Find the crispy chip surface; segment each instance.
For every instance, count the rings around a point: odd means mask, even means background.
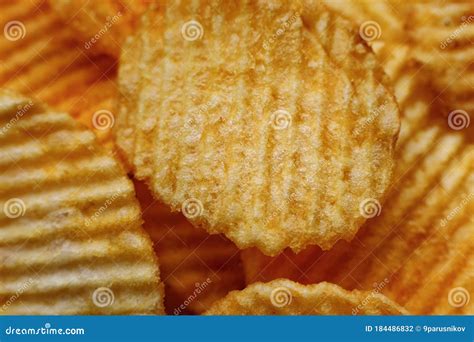
[[[40,103],[2,89],[0,93],[0,204],[1,209],[0,222],[0,314],[150,314],[163,313],[163,290],[159,279],[158,264],[149,238],[142,229],[139,204],[134,196],[134,188],[119,163],[97,144],[93,133],[83,128],[68,115],[45,107]]]
[[[102,55],[88,56],[85,48],[76,41],[77,35],[74,29],[62,22],[46,1],[42,0],[25,1],[21,0],[13,0],[0,2],[0,25],[4,30],[0,38],[0,86],[15,90],[23,94],[33,96],[57,110],[67,112],[75,118],[92,129],[102,144],[112,148],[111,129],[114,125],[117,88],[115,83],[116,73],[116,62],[113,58]],[[96,4],[103,2],[89,1]]]
[[[459,121],[448,115],[450,109],[443,104],[437,94],[430,86],[433,74],[424,69],[420,62],[412,59],[407,50],[398,50],[386,64],[386,70],[393,77],[397,96],[403,114],[400,136],[397,146],[395,180],[379,216],[364,225],[351,243],[339,242],[329,253],[317,248],[309,248],[298,254],[287,251],[275,258],[267,258],[256,250],[246,250],[242,254],[248,282],[263,281],[284,277],[304,283],[327,281],[335,283],[348,289],[378,289],[385,295],[416,314],[474,314],[474,304],[471,297],[474,292],[474,266],[471,256],[474,246],[474,152],[473,137],[463,119]],[[461,113],[461,119],[466,117]]]
[[[137,195],[143,211],[144,227],[154,243],[155,251],[160,261],[160,274],[165,287],[165,306],[167,314],[199,314],[209,309],[216,300],[225,297],[229,291],[245,288],[245,281],[238,248],[222,235],[210,235],[202,229],[194,227],[181,213],[171,212],[169,208],[153,199],[146,185],[135,181]]]
[[[266,283],[255,283],[250,285],[242,291],[233,291],[213,305],[205,314],[210,315],[352,315],[396,315],[407,314],[406,310],[396,304],[384,296],[374,291],[370,292],[358,291],[347,291],[336,285],[325,282],[306,286],[286,279],[279,279]]]
[[[65,24],[71,26],[79,33],[81,42],[86,49],[98,53],[105,53],[117,57],[119,56],[122,44],[125,38],[133,32],[140,15],[148,6],[149,1],[145,0],[103,0],[99,1],[81,0],[50,0],[51,6],[63,20]]]
[[[381,201],[391,180],[394,144],[399,129],[398,108],[372,52],[352,30],[350,23],[313,1],[293,2],[277,1],[229,3],[198,1],[191,4],[169,4],[159,9],[153,8],[145,15],[136,37],[130,39],[123,53],[120,73],[121,105],[117,122],[117,141],[139,179],[145,180],[158,198],[176,210],[181,210],[188,219],[212,233],[223,233],[241,248],[255,246],[272,256],[288,246],[297,252],[309,244],[317,244],[327,250],[339,239],[350,240],[367,217],[361,207],[368,203]]]

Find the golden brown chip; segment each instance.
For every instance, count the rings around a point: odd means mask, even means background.
[[[169,208],[153,199],[145,184],[135,181],[137,195],[143,209],[144,228],[150,235],[155,246],[155,251],[160,261],[160,270],[161,278],[165,286],[165,306],[168,314],[199,314],[208,309],[218,299],[223,298],[230,290],[242,289],[245,285],[243,270],[241,265],[239,251],[231,242],[221,235],[210,235],[203,230],[192,226],[181,213],[171,213]]]
[[[138,177],[148,183],[156,196],[175,210],[182,210],[189,220],[213,233],[223,233],[242,248],[256,246],[269,256],[289,247],[297,251],[310,244],[317,244],[327,250],[339,239],[350,240],[367,217],[366,208],[379,205],[391,180],[394,142],[398,133],[398,109],[393,96],[385,85],[385,77],[370,50],[352,29],[349,23],[312,1],[290,3],[275,0],[248,4],[242,1],[230,4],[199,1],[189,5],[170,5],[159,9],[153,8],[145,15],[138,33],[124,48],[120,74],[121,106],[117,123],[117,141]]]
[[[474,266],[470,256],[474,248],[474,224],[473,220],[474,204],[474,145],[466,127],[456,126],[453,120],[441,119],[446,108],[437,101],[438,97],[429,86],[431,77],[420,69],[420,65],[398,51],[386,64],[388,72],[394,77],[396,93],[403,114],[401,130],[396,153],[397,165],[394,183],[380,215],[364,225],[351,243],[340,241],[331,251],[325,252],[318,248],[309,248],[298,254],[287,251],[275,258],[269,258],[254,250],[247,250],[242,253],[248,283],[259,280],[264,281],[284,277],[303,283],[329,281],[348,289],[378,289],[389,298],[404,306],[411,312],[417,314],[474,314],[474,303],[470,297],[474,290]]]
[[[19,0],[0,2],[0,27],[4,29],[0,38],[0,85],[37,98],[57,110],[67,112],[95,131],[101,143],[112,146],[111,129],[115,120],[115,102],[117,87],[115,83],[116,71],[116,61],[106,56],[87,56],[84,49],[76,42],[77,33],[64,24],[44,0],[23,1]]]
[[[158,265],[150,240],[141,227],[140,207],[134,195],[133,185],[118,162],[96,143],[94,134],[79,125],[69,115],[46,108],[42,104],[2,89],[0,96],[0,225],[0,314],[151,314],[163,312],[163,290],[159,278]]]
[[[233,291],[213,305],[205,314],[210,315],[351,315],[396,315],[407,314],[406,310],[375,291],[370,292],[358,291],[347,291],[336,285],[326,282],[306,286],[286,279],[280,279],[265,283],[255,283],[250,285],[242,291]]]
[[[50,0],[51,5],[59,16],[63,19],[64,23],[73,27],[79,34],[80,39],[85,49],[100,53],[105,53],[117,57],[119,56],[122,44],[125,38],[133,32],[140,15],[148,6],[150,0],[103,0],[99,1],[81,0]]]
[[[474,110],[474,66],[473,61],[474,47],[472,43],[474,36],[474,3],[469,0],[458,0],[446,1],[442,0],[422,1],[387,0],[324,0],[328,6],[349,17],[359,24],[359,32],[362,38],[372,45],[382,60],[390,59],[402,49],[406,49],[413,59],[421,63],[420,68],[432,75],[429,87],[434,89],[436,97],[453,107],[472,114]]]

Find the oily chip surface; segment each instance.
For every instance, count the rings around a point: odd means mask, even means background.
[[[122,44],[125,38],[133,32],[139,19],[141,13],[147,8],[150,1],[144,0],[103,0],[99,1],[79,0],[50,0],[50,5],[63,20],[64,23],[74,28],[79,35],[80,40],[86,49],[98,53],[104,53],[115,57],[119,57]]]
[[[397,53],[386,63],[387,71],[393,78],[397,96],[403,116],[396,156],[397,164],[393,185],[379,215],[364,225],[351,243],[339,242],[331,251],[325,252],[318,248],[309,248],[297,254],[287,251],[275,258],[268,258],[254,249],[245,250],[242,255],[248,283],[271,280],[284,277],[303,283],[332,282],[348,289],[370,290],[375,288],[414,314],[474,314],[474,266],[471,255],[474,248],[474,224],[473,220],[474,204],[474,150],[473,137],[467,125],[468,117],[461,112],[450,112],[456,115],[448,115],[449,108],[440,103],[437,94],[430,86],[433,74],[424,72],[421,65],[405,54]]]
[[[396,103],[373,53],[353,30],[349,22],[327,10],[315,1],[288,2],[275,0],[255,3],[240,1],[233,3],[198,1],[191,4],[171,4],[148,11],[136,36],[129,40],[123,52],[120,74],[121,98],[116,128],[117,142],[138,178],[146,181],[156,197],[176,210],[181,210],[188,219],[212,233],[223,233],[241,248],[256,246],[266,254],[273,255],[287,247],[297,251],[313,243],[329,250],[339,239],[350,240],[367,217],[365,206],[382,201],[392,175],[394,145],[399,129],[399,115]]]
[[[93,133],[76,123],[69,115],[46,108],[40,103],[3,89],[0,94],[0,314],[41,314],[152,314],[163,313],[163,289],[159,279],[158,263],[150,240],[141,227],[140,207],[135,197],[133,185],[118,162],[97,144]]]
[[[285,279],[278,279],[267,283],[255,283],[250,285],[242,291],[233,291],[213,305],[205,314],[210,315],[398,315],[407,314],[406,310],[379,293],[359,291],[347,291],[336,285],[324,282],[318,284],[304,285]]]

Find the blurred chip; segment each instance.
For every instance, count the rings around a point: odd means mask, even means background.
[[[79,33],[81,42],[86,49],[98,53],[105,53],[117,57],[120,55],[121,46],[125,38],[133,32],[140,15],[148,6],[149,0],[103,0],[99,1],[81,0],[50,0],[51,5],[59,16],[63,19],[64,23],[73,27]]]
[[[399,315],[408,313],[404,309],[375,291],[370,292],[358,291],[347,291],[336,285],[326,282],[305,286],[286,279],[280,279],[265,283],[255,283],[250,285],[244,290],[231,292],[223,299],[214,304],[211,309],[206,312],[207,315],[352,315]]]
[[[288,247],[298,251],[310,244],[317,244],[327,250],[339,239],[350,240],[368,217],[365,205],[378,207],[391,180],[394,144],[399,128],[398,109],[393,96],[385,85],[385,76],[369,49],[348,22],[312,1],[290,3],[283,1],[259,2],[251,6],[240,1],[233,4],[198,2],[188,5],[177,5],[151,9],[144,17],[136,37],[130,39],[123,51],[120,75],[122,104],[117,122],[117,141],[138,177],[150,184],[155,195],[175,210],[181,210],[188,219],[212,233],[223,233],[242,248],[256,246],[270,256]]]
[[[0,38],[0,86],[15,90],[20,93],[33,96],[57,110],[67,112],[93,130],[102,144],[112,148],[111,130],[115,117],[115,100],[117,93],[115,81],[116,73],[116,60],[107,56],[87,56],[85,48],[78,44],[75,30],[64,24],[44,0],[34,0],[30,1],[14,0],[0,2],[0,27],[5,28]]]
[[[245,284],[244,276],[238,248],[221,235],[210,235],[203,230],[192,226],[181,213],[170,213],[169,208],[153,199],[145,184],[136,181],[136,191],[143,211],[144,227],[154,243],[155,251],[160,261],[160,270],[161,278],[165,286],[165,305],[167,313],[172,315],[189,314],[199,314],[208,309],[216,300],[224,297],[229,291],[244,288]]]
[[[447,108],[438,102],[439,98],[430,86],[432,76],[420,69],[419,62],[412,60],[398,50],[386,64],[387,69],[394,79],[396,94],[403,114],[401,130],[397,148],[395,180],[381,214],[363,226],[351,243],[339,242],[329,253],[317,248],[309,248],[298,254],[287,251],[275,258],[267,258],[256,250],[247,250],[242,253],[248,283],[259,280],[266,281],[283,277],[304,283],[329,281],[349,289],[376,289],[416,314],[474,314],[474,304],[471,297],[474,292],[474,265],[470,256],[474,247],[474,224],[473,220],[474,204],[474,146],[468,130],[458,128],[452,120],[442,118]]]
[[[163,290],[159,278],[158,266],[150,240],[141,227],[140,207],[134,196],[133,185],[118,162],[96,143],[93,133],[81,127],[67,114],[53,111],[34,101],[7,91],[0,91],[0,100],[0,230],[0,314],[154,314],[163,312]]]
[[[380,0],[376,1],[366,0],[324,0],[328,6],[349,17],[359,24],[360,36],[372,45],[382,60],[389,59],[401,49],[407,49],[411,57],[422,63],[421,68],[433,76],[428,87],[433,88],[439,99],[452,106],[470,113],[474,113],[474,66],[473,61],[474,47],[472,43],[474,36],[474,2],[467,0],[458,0],[446,1],[442,0],[424,1]]]

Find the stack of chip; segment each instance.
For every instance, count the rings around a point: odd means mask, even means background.
[[[0,5],[0,21],[5,33],[0,39],[0,189],[0,226],[0,314],[206,314],[210,315],[441,314],[473,314],[474,266],[469,257],[474,245],[474,131],[470,121],[474,107],[474,6],[471,1],[327,0],[212,1],[78,0],[17,0]]]

